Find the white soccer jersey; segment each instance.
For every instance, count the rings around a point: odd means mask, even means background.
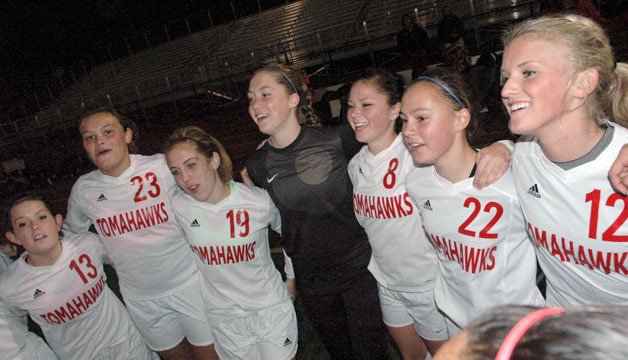
[[[221,322],[249,311],[264,309],[288,301],[289,296],[285,285],[271,258],[267,233],[269,225],[276,230],[280,229],[280,214],[266,191],[256,187],[249,187],[233,181],[229,183],[231,191],[229,196],[216,204],[199,202],[182,192],[175,196],[173,203],[177,220],[185,232],[187,240],[196,254],[201,271],[206,281],[206,305],[210,322]]]
[[[536,262],[534,249],[527,236],[521,211],[510,171],[506,172],[499,181],[480,191],[473,187],[473,177],[453,184],[439,176],[433,167],[416,168],[409,173],[406,182],[407,189],[420,211],[426,233],[436,248],[439,260],[435,291],[436,305],[458,326],[463,327],[482,310],[501,304],[517,304],[543,306],[544,300],[536,285]]]
[[[536,248],[540,264],[547,278],[547,301],[549,306],[567,306],[591,303],[604,303],[628,305],[628,227],[626,223],[628,212],[628,198],[614,191],[606,175],[622,146],[628,142],[628,129],[615,125],[611,142],[595,159],[565,171],[545,157],[538,143],[534,139],[516,143],[513,159],[513,171],[528,230]]]
[[[163,155],[159,154],[151,156],[131,155],[131,166],[118,177],[107,176],[97,170],[81,176],[74,185],[68,203],[68,210],[63,231],[76,232],[85,232],[93,224],[107,250],[119,276],[121,291],[125,298],[137,300],[149,300],[172,294],[199,279],[193,254],[183,238],[183,234],[175,221],[171,204],[172,195],[178,191],[176,183],[167,166]]]
[[[354,211],[358,221],[367,233],[372,249],[372,254],[368,268],[380,285],[391,290],[415,292],[433,288],[436,274],[436,255],[434,249],[426,238],[422,228],[419,212],[406,191],[405,181],[407,173],[415,167],[411,156],[403,144],[400,134],[389,147],[376,155],[372,154],[365,145],[353,158],[347,167],[353,184]]]
[[[0,300],[0,358],[4,359],[19,360],[57,360],[56,356],[44,341],[36,335],[28,331],[27,324],[27,315],[21,316],[11,313],[4,304]]]
[[[62,253],[54,265],[33,267],[25,262],[26,253],[12,264],[0,280],[0,298],[12,314],[22,316],[27,313],[41,328],[50,346],[60,359],[88,360],[102,350],[125,341],[131,334],[137,332],[124,306],[106,284],[106,276],[103,270],[104,249],[93,233],[83,233],[69,236],[62,240]]]

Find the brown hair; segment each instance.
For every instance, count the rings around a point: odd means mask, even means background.
[[[622,63],[616,64],[614,58],[613,51],[606,33],[600,26],[592,20],[581,16],[565,14],[567,15],[546,16],[525,21],[519,24],[505,34],[502,39],[505,48],[515,39],[526,34],[534,34],[562,45],[565,49],[564,53],[568,61],[572,63],[577,71],[582,71],[589,68],[596,68],[599,74],[599,79],[596,90],[587,98],[586,105],[589,113],[599,125],[603,125],[607,120],[612,120],[624,126],[628,126],[628,64]]]
[[[189,126],[181,128],[175,130],[169,137],[164,148],[164,154],[168,152],[176,145],[181,143],[190,142],[196,145],[196,150],[201,154],[209,158],[211,158],[214,152],[218,153],[220,160],[220,164],[217,171],[220,178],[225,184],[233,179],[232,168],[232,164],[231,160],[223,146],[218,140],[200,128],[195,126]]]
[[[297,108],[297,118],[300,124],[312,127],[320,127],[321,123],[312,106],[312,102],[311,93],[305,83],[303,74],[298,70],[283,64],[276,64],[274,65],[265,66],[255,71],[253,76],[261,72],[268,72],[275,73],[277,82],[284,86],[288,94],[296,93],[300,99]]]

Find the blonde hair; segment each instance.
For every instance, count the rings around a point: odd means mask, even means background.
[[[589,113],[599,125],[603,125],[608,119],[628,127],[628,64],[622,63],[616,64],[614,58],[613,51],[606,33],[597,23],[590,19],[578,15],[564,14],[565,15],[546,16],[528,20],[521,23],[503,35],[502,40],[505,48],[515,39],[523,35],[532,34],[557,42],[565,48],[565,55],[568,61],[574,65],[576,71],[582,71],[589,68],[596,68],[599,74],[599,80],[595,91],[586,99],[586,106]]]
[[[312,100],[311,93],[304,81],[303,74],[297,69],[281,64],[276,64],[263,67],[255,71],[253,76],[261,72],[267,72],[274,73],[278,83],[284,86],[288,94],[296,93],[300,99],[297,108],[297,118],[300,124],[312,127],[320,127],[321,123],[312,106]]]
[[[220,178],[225,184],[233,179],[233,170],[231,160],[223,146],[218,140],[200,128],[195,126],[189,126],[177,129],[172,133],[168,139],[164,148],[164,155],[176,145],[181,143],[190,142],[196,145],[196,150],[201,154],[209,158],[211,158],[214,152],[218,153],[220,160],[220,164],[217,171]]]

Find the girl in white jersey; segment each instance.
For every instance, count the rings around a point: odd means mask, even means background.
[[[536,248],[540,264],[547,278],[547,305],[565,307],[578,304],[605,303],[628,305],[628,231],[627,220],[628,198],[612,189],[607,173],[620,150],[628,141],[628,130],[617,124],[626,124],[628,117],[628,65],[614,62],[612,49],[604,30],[589,19],[571,14],[524,21],[503,37],[505,49],[501,71],[504,83],[501,96],[510,116],[509,127],[515,133],[525,135],[514,147],[513,172],[528,230]]]
[[[352,85],[348,101],[348,120],[355,132],[356,140],[367,144],[350,162],[348,168],[353,185],[354,210],[359,223],[365,228],[373,251],[369,268],[378,282],[380,300],[384,320],[404,359],[425,359],[425,344],[432,354],[447,338],[445,320],[436,308],[433,291],[436,272],[436,255],[434,249],[424,235],[418,210],[409,198],[405,186],[406,174],[415,167],[412,158],[403,144],[401,135],[396,134],[403,84],[400,78],[384,70],[371,70]],[[487,171],[507,166],[510,152],[500,145],[493,148],[482,159],[482,164],[489,177],[501,175]]]
[[[177,194],[173,201],[176,217],[197,257],[205,282],[206,311],[216,337],[216,349],[221,359],[262,360],[294,359],[297,349],[297,323],[294,308],[286,287],[270,256],[268,233],[269,224],[276,231],[281,230],[279,213],[266,191],[256,187],[251,187],[233,181],[231,161],[222,145],[213,137],[197,127],[186,127],[177,130],[171,135],[164,151],[168,165],[179,187],[185,191]],[[294,273],[288,267],[287,274],[289,283],[294,281]]]
[[[55,354],[41,338],[28,330],[27,321],[27,315],[19,315],[12,313],[8,307],[0,300],[0,353],[4,358],[22,360],[32,359],[51,360],[56,359]],[[13,257],[18,255],[17,250],[17,246],[7,240],[4,237],[0,239],[0,279],[3,273],[13,262]]]
[[[417,205],[426,234],[435,247],[438,255],[438,269],[434,293],[437,306],[446,315],[449,337],[453,336],[481,310],[500,304],[544,305],[544,300],[536,285],[536,264],[534,250],[527,236],[511,172],[507,171],[499,181],[481,190],[475,189],[472,184],[476,169],[476,150],[469,144],[473,142],[477,125],[471,93],[462,76],[457,72],[436,68],[429,70],[407,87],[402,99],[403,139],[415,163],[421,166],[410,171],[406,178],[406,189]]]
[[[0,279],[0,301],[6,305],[8,313],[19,316],[27,313],[41,328],[49,344],[59,358],[80,360],[108,358],[123,359],[158,359],[157,355],[150,350],[130,318],[125,307],[106,284],[103,262],[106,257],[105,251],[95,235],[90,233],[74,234],[61,239],[59,233],[62,223],[61,215],[54,216],[46,202],[39,195],[25,195],[11,202],[6,212],[7,225],[11,230],[6,234],[9,241],[24,248],[26,252],[12,264]]]
[[[119,277],[121,291],[131,316],[152,349],[158,352],[163,359],[216,358],[211,328],[203,310],[204,305],[200,288],[201,278],[194,256],[175,220],[171,200],[177,188],[162,154],[152,156],[130,155],[129,150],[134,134],[129,120],[111,109],[100,109],[88,113],[81,118],[80,127],[84,149],[98,169],[80,177],[74,185],[68,203],[68,211],[64,230],[70,232],[83,232],[94,226],[107,250]]]

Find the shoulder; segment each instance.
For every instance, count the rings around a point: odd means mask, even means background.
[[[364,161],[364,156],[366,151],[368,151],[368,146],[364,145],[357,154],[352,157],[348,164],[348,169],[350,173],[354,172],[359,165]]]
[[[433,181],[434,177],[434,170],[432,166],[418,166],[410,170],[406,176],[406,188],[409,190],[427,186]]]
[[[137,171],[148,168],[163,169],[168,170],[164,155],[159,153],[152,155],[130,155],[132,160],[136,165]]]
[[[173,197],[172,200],[172,205],[175,212],[180,213],[184,208],[188,207],[193,206],[196,201],[183,191],[177,191]]]

